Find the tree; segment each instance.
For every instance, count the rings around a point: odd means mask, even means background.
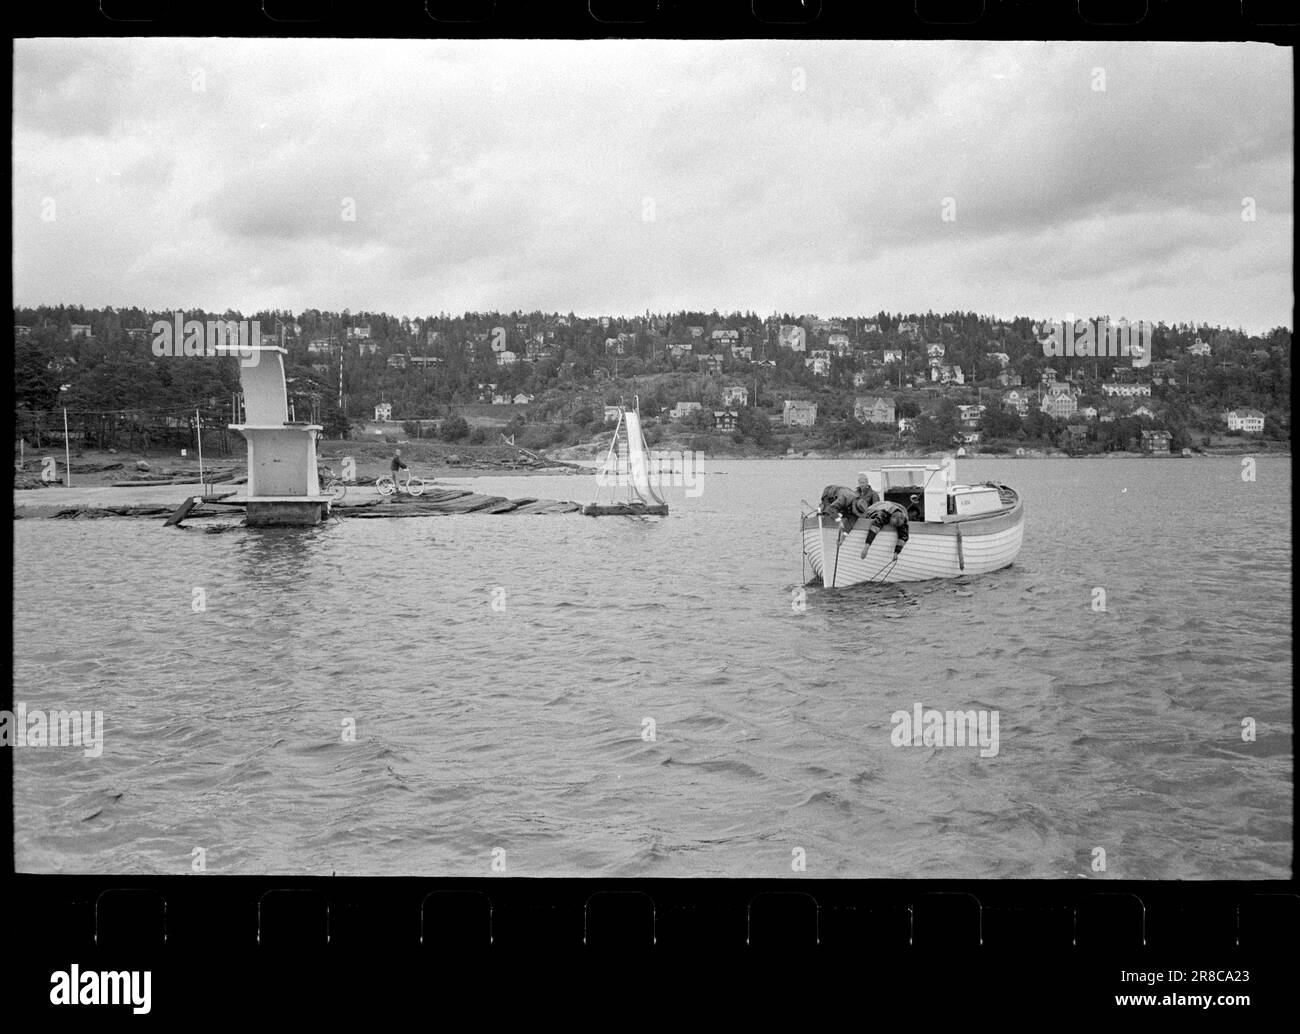
[[[772,438],[771,422],[767,414],[761,410],[754,408],[744,407],[739,410],[737,421],[737,432],[744,437],[750,439],[760,446],[768,444]]]
[[[336,440],[347,440],[350,434],[351,426],[346,414],[341,411],[336,411],[325,419],[322,432],[324,438]]]
[[[464,417],[458,414],[453,414],[444,419],[440,431],[440,436],[446,441],[452,442],[466,438],[470,433],[470,428]]]

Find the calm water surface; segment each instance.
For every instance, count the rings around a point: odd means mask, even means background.
[[[803,848],[812,877],[1288,878],[1292,860],[1291,460],[1261,459],[1255,482],[1242,482],[1240,460],[985,460],[961,461],[962,480],[1001,479],[1021,491],[1028,513],[1024,548],[1014,568],[971,580],[825,591],[809,585],[802,609],[798,508],[830,482],[851,483],[864,461],[708,461],[701,496],[669,490],[669,519],[477,516],[345,521],[310,530],[164,530],[156,520],[15,521],[14,698],[34,707],[103,710],[106,746],[96,759],[75,748],[15,749],[16,860],[23,872],[185,873],[198,846],[211,873],[486,875],[497,847],[512,875],[791,876],[792,849]],[[977,748],[893,746],[891,713],[925,707],[999,712],[999,754],[982,759]],[[594,478],[485,479],[484,491],[589,501]],[[1107,873],[1089,871],[1094,847],[1106,849]]]

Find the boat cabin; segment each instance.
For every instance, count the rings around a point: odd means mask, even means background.
[[[953,469],[950,465],[918,464],[892,464],[877,471],[866,471],[869,483],[875,492],[886,500],[897,503],[907,510],[910,521],[940,522],[997,511],[1005,505],[997,488],[989,485],[964,486],[956,484],[951,480]]]

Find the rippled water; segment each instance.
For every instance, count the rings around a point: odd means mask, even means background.
[[[811,877],[1287,878],[1292,857],[1291,460],[1260,460],[1256,481],[1243,482],[1239,460],[963,460],[962,480],[1002,479],[1022,492],[1028,513],[1024,550],[1014,568],[966,581],[825,591],[809,585],[802,609],[798,506],[833,481],[852,483],[859,461],[712,461],[697,499],[672,489],[668,520],[547,516],[351,520],[307,531],[169,530],[146,520],[15,521],[15,698],[31,707],[103,710],[106,746],[96,759],[75,748],[15,749],[16,860],[20,871],[187,873],[200,847],[209,872],[489,875],[494,857],[513,875],[789,876],[799,848]],[[996,758],[969,747],[893,746],[891,714],[925,708],[997,710],[1001,727]],[[592,478],[488,479],[484,487],[502,494],[591,499]],[[1092,872],[1096,847],[1105,849],[1106,873]]]

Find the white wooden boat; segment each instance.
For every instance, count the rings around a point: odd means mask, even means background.
[[[955,464],[950,458],[941,465],[898,464],[865,473],[876,494],[909,510],[909,539],[896,558],[897,531],[890,525],[879,531],[865,559],[861,557],[869,524],[860,518],[846,535],[839,518],[814,510],[801,513],[802,546],[806,560],[825,588],[837,588],[867,582],[882,584],[948,578],[992,572],[1012,564],[1021,549],[1024,523],[1024,506],[1016,491],[1000,484],[962,485],[955,483]]]

